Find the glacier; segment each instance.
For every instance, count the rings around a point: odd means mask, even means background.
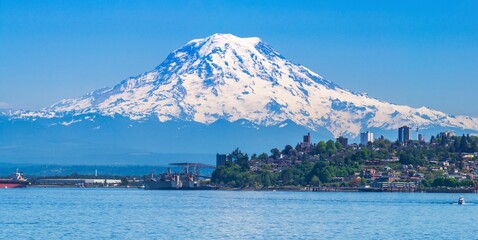
[[[335,137],[343,135],[354,138],[362,131],[370,129],[392,130],[404,125],[422,129],[437,127],[471,130],[478,130],[478,118],[465,116],[454,116],[424,107],[416,108],[384,102],[364,94],[350,91],[322,77],[304,66],[292,63],[258,37],[242,38],[229,34],[215,34],[206,38],[193,40],[169,54],[161,64],[151,71],[124,80],[115,86],[94,91],[78,99],[66,99],[40,111],[24,111],[15,113],[17,117],[44,117],[48,118],[95,113],[107,116],[121,115],[133,120],[156,118],[162,123],[173,120],[190,121],[206,124],[210,124],[220,120],[234,122],[240,119],[245,119],[258,126],[274,126],[288,120],[313,131],[325,128]]]

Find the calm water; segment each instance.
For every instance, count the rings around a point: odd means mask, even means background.
[[[0,239],[191,239],[478,239],[478,194],[464,194],[467,204],[462,206],[455,203],[459,194],[389,193],[328,193],[306,192],[258,192],[236,191],[148,191],[136,189],[50,189],[28,188],[26,189],[0,189]]]

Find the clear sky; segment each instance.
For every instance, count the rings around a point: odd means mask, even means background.
[[[192,39],[206,37],[214,33],[230,33],[242,37],[258,36],[293,62],[301,64],[347,89],[366,93],[381,100],[418,107],[425,106],[452,114],[478,115],[478,0],[444,1],[343,1],[339,0],[323,1],[153,1],[73,1],[14,1],[0,0],[0,108],[10,107],[28,109],[40,109],[65,98],[77,97],[105,86],[112,86],[124,79],[152,69],[163,61],[167,54]]]

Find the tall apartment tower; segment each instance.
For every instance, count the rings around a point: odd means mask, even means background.
[[[421,142],[425,142],[425,138],[423,134],[418,134],[418,141]]]
[[[403,142],[410,141],[412,135],[411,128],[407,126],[403,126],[398,129],[398,138],[399,142]]]
[[[335,140],[340,143],[343,147],[347,147],[348,145],[348,138],[346,138],[342,136],[341,136]]]
[[[216,167],[218,167],[226,164],[227,160],[227,155],[225,154],[221,154],[217,153],[216,156]]]
[[[311,137],[309,132],[308,135],[303,136],[303,142],[309,144],[310,146],[311,141]]]
[[[369,142],[373,142],[373,133],[368,131],[366,132],[364,132],[360,134],[360,144],[365,145],[369,144],[367,143]]]
[[[311,146],[311,136],[309,132],[308,134],[303,136],[303,141],[300,145],[301,149],[301,151],[308,152],[310,150]]]

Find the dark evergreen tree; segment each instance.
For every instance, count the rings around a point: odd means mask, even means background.
[[[280,152],[284,155],[290,155],[292,150],[295,149],[290,145],[286,145],[282,151]]]
[[[469,148],[468,146],[467,137],[464,135],[463,135],[460,140],[460,143],[459,148],[460,152],[468,152]]]
[[[281,153],[279,149],[275,148],[274,148],[270,150],[271,154],[271,157],[275,159],[278,159],[280,157]]]

